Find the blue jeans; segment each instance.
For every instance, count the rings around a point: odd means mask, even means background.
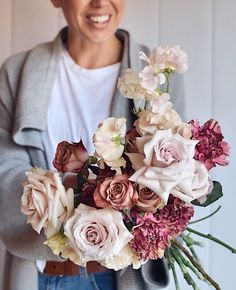
[[[48,275],[40,273],[38,275],[38,289],[41,290],[116,290],[116,285],[115,272],[111,270],[106,272],[100,272],[92,274],[87,274],[86,269],[80,266],[80,274],[72,276],[56,276]]]

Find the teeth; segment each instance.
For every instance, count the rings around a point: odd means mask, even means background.
[[[99,23],[103,23],[109,20],[109,15],[104,15],[100,16],[92,16],[89,18],[92,22]]]

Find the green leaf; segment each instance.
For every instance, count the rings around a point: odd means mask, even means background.
[[[88,170],[81,170],[81,171],[77,173],[77,188],[80,192],[82,188],[82,186],[83,186],[87,179],[88,174]]]
[[[191,202],[193,204],[197,206],[206,207],[211,204],[213,203],[223,196],[222,187],[220,183],[216,181],[213,181],[213,188],[211,193],[207,195],[207,200],[203,203],[202,204],[196,199]]]

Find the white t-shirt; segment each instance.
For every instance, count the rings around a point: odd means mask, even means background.
[[[57,144],[62,141],[75,142],[82,140],[84,145],[90,154],[94,154],[94,149],[92,137],[99,123],[109,116],[112,99],[117,84],[117,80],[120,67],[120,63],[96,69],[86,69],[81,67],[75,63],[65,48],[60,62],[57,77],[54,84],[48,110],[47,119],[47,129],[42,135],[42,139],[45,149],[48,163],[50,168],[53,168],[52,163],[55,153]]]
[[[85,147],[91,155],[94,153],[94,149],[92,137],[99,123],[109,116],[112,99],[116,86],[120,67],[120,63],[96,69],[86,69],[81,67],[75,63],[68,53],[64,48],[63,54],[60,60],[57,76],[53,87],[47,114],[47,127],[46,131],[42,133],[42,141],[45,149],[48,164],[50,169],[55,169],[52,164],[58,143],[62,141],[75,142],[82,140]],[[43,261],[37,261],[36,264],[39,271],[42,273],[47,262]]]

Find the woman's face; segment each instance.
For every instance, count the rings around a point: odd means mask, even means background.
[[[106,41],[114,35],[119,25],[123,15],[125,7],[125,0],[51,0],[56,7],[61,7],[67,21],[69,30],[72,36],[78,36],[90,41],[97,43],[101,43]]]

